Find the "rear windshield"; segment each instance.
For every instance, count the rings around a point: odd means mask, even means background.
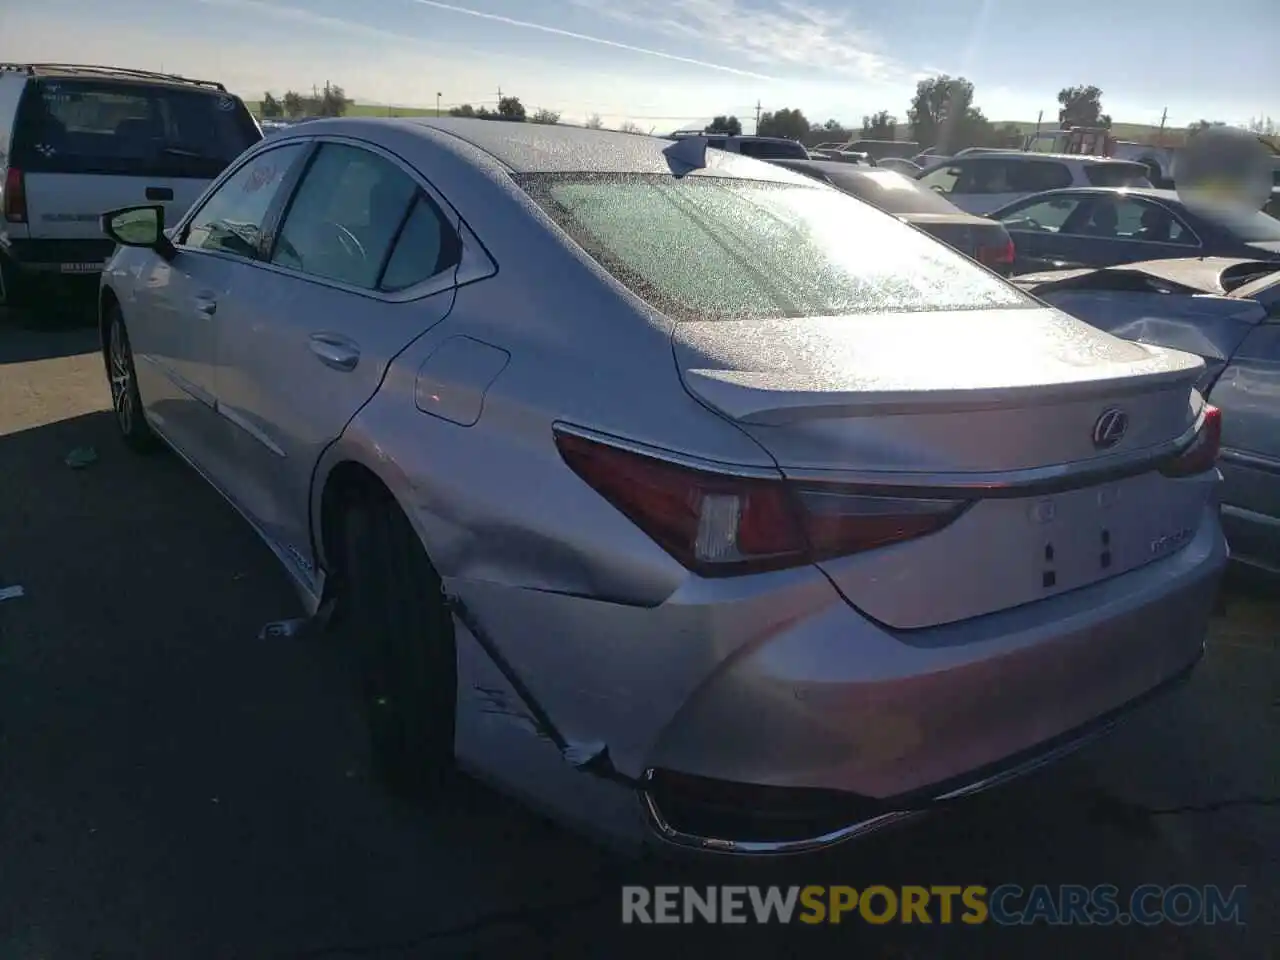
[[[1136,163],[1112,162],[1114,163],[1085,164],[1085,174],[1090,184],[1095,187],[1132,188],[1151,187],[1150,172],[1146,166]]]
[[[519,177],[521,184],[556,223],[625,286],[659,310],[678,320],[716,320],[979,309],[1037,305],[1028,297],[948,247],[861,202],[824,187],[700,176],[537,174]]]
[[[836,186],[886,211],[897,214],[955,214],[961,211],[934,191],[921,188],[916,181],[894,171],[885,170],[855,173],[839,171],[828,174],[831,182]]]
[[[261,139],[261,134],[244,104],[234,96],[204,89],[93,80],[42,79],[24,95],[13,149],[14,165],[31,172],[88,173],[164,177],[213,178],[249,146]]]
[[[743,140],[738,143],[741,154],[751,157],[765,159],[783,159],[787,158],[808,159],[808,153],[801,144],[783,141],[755,140]]]

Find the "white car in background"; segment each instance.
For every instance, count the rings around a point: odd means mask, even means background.
[[[1140,163],[1077,155],[1054,155],[1010,151],[977,153],[949,159],[926,168],[915,177],[924,187],[932,189],[966,212],[984,215],[1025,196],[1049,190],[1073,187],[1151,187],[1147,169]]]

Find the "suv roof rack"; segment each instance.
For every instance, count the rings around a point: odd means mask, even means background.
[[[53,63],[30,63],[26,64],[0,63],[0,71],[19,72],[32,76],[55,74],[117,77],[125,79],[156,80],[208,88],[226,92],[225,86],[221,82],[193,79],[179,75],[111,66]]]

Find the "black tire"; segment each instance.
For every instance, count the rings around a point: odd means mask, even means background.
[[[338,628],[357,664],[375,774],[394,792],[420,802],[435,802],[446,796],[455,774],[454,746],[457,673],[452,615],[445,604],[440,581],[415,531],[390,496],[365,497],[346,507],[341,518],[341,561]]]
[[[154,450],[158,445],[157,438],[145,420],[131,348],[123,317],[117,305],[108,308],[107,324],[106,361],[113,411],[119,432],[126,445],[135,452],[144,453]]]

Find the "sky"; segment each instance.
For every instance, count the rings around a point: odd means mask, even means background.
[[[595,113],[613,127],[627,119],[658,132],[704,123],[717,114],[736,114],[749,132],[756,112],[796,106],[814,123],[832,118],[853,124],[883,108],[903,120],[917,80],[942,73],[965,76],[975,84],[975,103],[992,120],[1056,121],[1056,94],[1064,85],[1095,84],[1103,90],[1103,107],[1116,121],[1158,124],[1167,109],[1169,127],[1183,127],[1202,118],[1242,124],[1262,114],[1280,120],[1280,56],[1276,56],[1277,0],[1166,0],[1154,5],[1105,0],[915,0],[911,4],[825,0],[687,0],[654,5],[624,0],[243,0],[45,0],[0,0],[0,60],[110,63],[219,80],[249,100],[333,81],[358,101],[414,106],[495,104],[499,93],[519,96],[528,110],[547,108],[576,123]]]

